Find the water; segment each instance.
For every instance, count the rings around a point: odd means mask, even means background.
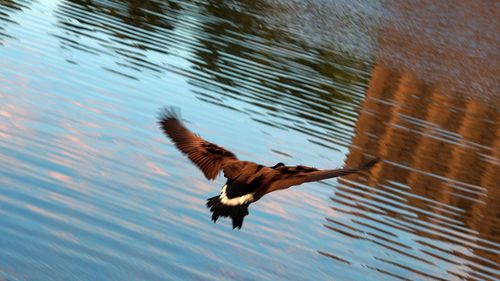
[[[498,81],[494,70],[498,68],[498,57],[491,55],[498,45],[498,24],[483,19],[487,10],[494,14],[498,6],[472,2],[453,8],[428,1],[415,8],[426,21],[408,20],[407,6],[387,3],[339,2],[333,23],[346,23],[336,34],[318,37],[304,21],[285,20],[300,11],[301,5],[283,7],[279,1],[4,1],[0,5],[0,280],[498,280],[500,275],[500,191],[497,185],[500,161]],[[214,225],[204,204],[225,183],[222,177],[211,183],[162,135],[156,124],[156,114],[163,105],[179,105],[187,126],[207,139],[232,150],[238,157],[270,165],[280,162],[324,168],[358,164],[377,154],[384,161],[366,173],[297,187],[267,196],[253,206],[241,231],[231,230],[230,221],[220,220]],[[410,29],[417,38],[415,46],[405,34]],[[318,29],[329,30],[326,19]],[[466,18],[475,11],[483,17]],[[320,1],[326,10],[332,2]],[[324,38],[336,38],[336,46]],[[484,33],[472,36],[477,28]],[[466,20],[454,25],[457,18]]]

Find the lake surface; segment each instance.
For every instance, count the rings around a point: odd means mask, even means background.
[[[499,4],[464,0],[460,6],[446,1],[422,1],[417,5],[400,2],[326,1],[88,1],[72,0],[35,1],[0,0],[0,280],[500,280],[500,110],[498,68],[499,27],[496,19],[500,11]],[[242,230],[232,230],[230,221],[222,219],[213,225],[204,200],[217,194],[225,181],[222,177],[211,183],[163,136],[156,123],[159,110],[168,104],[180,107],[187,126],[203,137],[234,152],[239,158],[270,165],[280,162],[326,168],[358,165],[376,155],[384,161],[365,173],[317,182],[270,194],[251,206]]]

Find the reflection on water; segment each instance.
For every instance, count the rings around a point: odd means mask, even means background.
[[[0,26],[0,46],[3,45],[3,38],[8,38],[12,39],[16,37],[10,34],[6,31],[5,27],[7,23],[12,24],[16,24],[16,22],[11,18],[10,14],[16,13],[20,11],[24,8],[26,8],[26,6],[21,3],[19,3],[16,1],[6,0],[2,0],[0,3],[1,7],[0,12],[0,23],[2,23]]]
[[[106,68],[111,72],[120,74],[128,78],[137,79],[135,75],[128,73],[132,71],[146,71],[164,73],[164,61],[157,61],[158,56],[149,56],[149,52],[159,55],[164,55],[168,54],[170,44],[166,44],[164,38],[172,37],[172,31],[175,26],[180,7],[175,1],[165,1],[161,3],[153,1],[126,1],[104,2],[67,0],[59,4],[56,10],[57,25],[66,33],[55,35],[60,41],[61,49],[72,49],[96,55],[105,54],[111,57],[120,58],[115,64],[123,67],[124,71]]]
[[[40,3],[29,1],[0,1],[0,227],[0,279],[19,280],[81,279],[85,280],[180,279],[322,280],[336,278],[343,280],[451,280],[494,280],[500,276],[500,192],[497,187],[500,151],[496,69],[498,64],[490,50],[495,49],[497,27],[472,16],[496,8],[472,1],[452,10],[438,4],[433,11],[428,1],[417,6],[320,1],[320,6],[289,5],[280,1],[88,1],[63,0]],[[269,165],[279,162],[325,167],[359,164],[377,154],[385,161],[364,174],[298,187],[263,198],[254,208],[244,230],[235,232],[225,225],[212,225],[203,201],[222,186],[223,178],[210,183],[162,136],[155,119],[158,108],[171,103],[181,107],[190,128],[246,159]],[[333,35],[322,35],[314,39],[334,38],[341,48],[310,42],[302,17],[292,23],[288,17],[301,11],[318,16],[313,22],[338,26]],[[334,5],[331,22],[321,20],[321,6],[326,12]],[[286,32],[269,18],[273,16],[288,22]],[[471,24],[450,25],[464,8],[463,19]],[[485,33],[470,39],[468,32],[479,26]],[[422,74],[422,65],[438,74],[434,78]],[[464,57],[465,70],[461,70],[456,57]],[[466,37],[467,45],[453,44]],[[408,15],[408,8],[421,13]],[[465,89],[482,89],[473,93]]]
[[[352,202],[345,206],[345,201],[332,198],[338,210],[350,216],[356,231],[365,234],[372,243],[384,243],[388,250],[413,258],[413,271],[420,276],[438,279],[439,275],[428,273],[437,272],[436,265],[450,274],[465,279],[469,276],[484,278],[494,275],[498,267],[499,241],[499,212],[500,196],[494,177],[499,172],[498,153],[499,114],[497,108],[477,101],[444,97],[432,86],[416,79],[408,72],[396,72],[377,66],[373,69],[371,80],[356,127],[356,135],[353,140],[347,163],[359,161],[365,151],[380,155],[386,160],[386,164],[371,171],[366,184],[374,188],[365,189],[357,184],[341,181],[344,185],[336,196],[346,198],[353,198],[360,202],[355,213],[352,209]],[[387,241],[383,231],[371,228],[367,221],[380,225],[392,226],[396,231],[391,233],[391,240]],[[384,259],[375,253],[374,258],[395,267],[405,268],[406,264],[394,259]],[[405,244],[397,243],[402,231],[411,234],[411,243]],[[468,265],[457,270],[455,265]],[[462,258],[461,262],[456,261],[456,256]]]
[[[441,94],[459,95],[466,92],[468,96],[498,98],[497,90],[500,86],[500,81],[496,74],[500,59],[496,54],[500,41],[498,26],[494,20],[500,11],[500,6],[479,1],[463,1],[458,5],[452,1],[421,0],[418,5],[410,1],[320,0],[316,1],[300,0],[295,1],[279,0],[266,0],[279,8],[267,10],[264,17],[267,23],[278,26],[301,38],[310,46],[328,48],[367,60],[375,59],[378,64],[383,64],[388,68],[397,70],[404,69],[411,69],[415,77],[431,82],[439,89]]]

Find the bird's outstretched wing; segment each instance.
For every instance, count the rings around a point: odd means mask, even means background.
[[[239,161],[233,153],[215,144],[209,142],[194,134],[185,127],[180,120],[178,110],[172,107],[168,108],[164,108],[160,114],[159,119],[159,123],[163,131],[174,143],[181,152],[187,155],[190,160],[197,166],[199,167],[206,177],[211,180],[215,179],[222,169],[226,176],[236,172],[234,169],[239,165],[235,165]]]
[[[269,192],[290,187],[290,186],[299,185],[303,183],[308,182],[318,181],[330,178],[342,176],[362,171],[369,168],[373,166],[380,161],[378,158],[368,162],[363,165],[356,168],[347,168],[328,170],[317,170],[319,169],[303,166],[296,166],[292,167],[288,166],[281,166],[275,169],[278,173],[274,177],[273,183],[270,185]]]

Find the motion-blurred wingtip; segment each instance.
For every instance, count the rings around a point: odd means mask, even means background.
[[[181,116],[181,112],[180,107],[176,106],[163,106],[158,113],[158,118],[160,123],[167,120],[175,119],[180,120]]]

